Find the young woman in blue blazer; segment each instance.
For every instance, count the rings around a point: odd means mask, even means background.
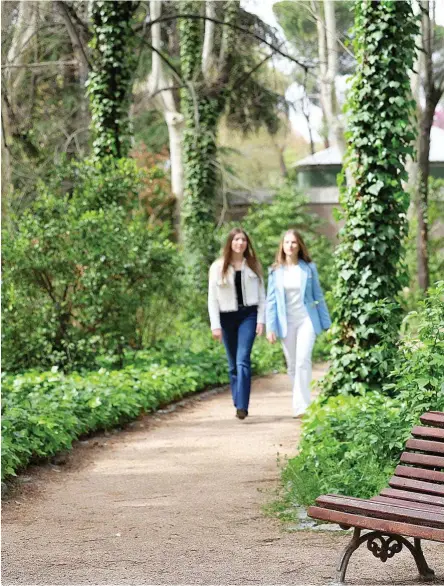
[[[275,262],[269,272],[267,299],[266,306],[266,320],[267,338],[269,342],[275,343],[278,337],[281,340],[289,374],[293,384],[293,417],[298,418],[303,415],[310,403],[312,368],[312,352],[316,336],[332,325],[320,284],[316,265],[312,262],[306,246],[300,234],[295,230],[288,230],[284,235],[279,246]]]

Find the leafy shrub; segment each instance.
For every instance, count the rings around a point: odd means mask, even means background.
[[[398,360],[390,376],[390,380],[386,387],[389,392],[396,388],[397,400],[401,407],[401,418],[403,422],[404,437],[407,437],[412,425],[418,422],[419,415],[428,410],[444,410],[444,280],[436,283],[434,288],[429,289],[427,297],[419,303],[418,311],[410,312],[404,321],[405,332],[398,351]]]
[[[11,372],[32,368],[47,368],[57,365],[66,369],[94,366],[97,354],[104,353],[121,355],[126,346],[141,347],[144,337],[144,321],[154,298],[161,298],[172,305],[178,297],[181,269],[180,256],[162,226],[148,225],[145,213],[139,212],[136,194],[138,173],[131,161],[119,162],[113,165],[104,163],[77,165],[69,168],[69,172],[78,177],[75,187],[66,191],[63,173],[50,186],[40,185],[37,199],[29,209],[9,223],[4,239],[4,263],[3,314],[5,319],[3,333],[3,368]]]
[[[288,483],[289,496],[292,501],[307,505],[312,503],[318,495],[327,492],[363,497],[368,497],[376,493],[384,484],[388,471],[385,465],[381,467],[381,459],[385,461],[387,444],[392,446],[392,453],[398,449],[396,430],[399,420],[399,408],[394,401],[379,393],[368,393],[364,396],[343,396],[331,397],[325,404],[320,400],[312,405],[303,425],[303,435],[298,456],[291,460],[283,476],[284,481]]]
[[[303,424],[303,435],[298,456],[290,461],[282,476],[287,491],[285,498],[289,503],[310,504],[322,493],[330,492],[359,497],[369,497],[377,493],[383,487],[396,464],[412,426],[417,423],[422,413],[431,410],[444,411],[444,282],[439,282],[435,289],[430,290],[428,298],[420,303],[419,311],[410,313],[404,321],[404,336],[397,349],[397,359],[383,394],[377,391],[355,396],[340,395],[327,398],[321,396],[312,404]],[[387,393],[395,394],[393,398],[388,398]]]

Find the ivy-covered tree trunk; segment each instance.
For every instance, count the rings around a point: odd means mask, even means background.
[[[134,41],[135,37],[132,28],[132,18],[139,2],[115,0],[111,2],[104,0],[93,0],[91,17],[93,37],[91,43],[94,55],[94,70],[90,73],[87,83],[92,119],[94,157],[101,158],[110,155],[119,158],[127,156],[130,147],[131,131],[129,116],[129,104],[135,55]]]
[[[185,129],[183,138],[184,174],[183,239],[196,287],[203,290],[206,286],[208,267],[217,255],[218,247],[215,238],[215,216],[218,178],[216,134],[219,119],[225,108],[226,95],[223,81],[227,74],[226,66],[232,45],[233,29],[227,26],[223,27],[221,52],[216,77],[212,80],[201,71],[204,27],[201,20],[183,18],[180,23],[181,57],[182,76],[187,87],[182,91],[182,111],[185,121]],[[205,3],[191,1],[181,2],[181,14],[199,14]],[[227,2],[225,23],[235,23],[239,2]]]
[[[398,312],[394,310],[397,295],[403,283],[403,275],[400,265],[403,250],[402,245],[406,230],[407,195],[401,184],[406,178],[405,164],[407,155],[412,153],[413,134],[410,123],[414,105],[411,99],[409,75],[415,57],[415,37],[418,27],[409,1],[382,0],[378,2],[363,0],[356,3],[354,32],[357,67],[347,104],[348,118],[348,145],[344,170],[353,179],[350,186],[342,186],[341,201],[345,223],[340,235],[341,241],[337,252],[338,280],[335,289],[335,316],[330,371],[324,382],[325,394],[356,393],[382,386],[398,331],[399,323]]]

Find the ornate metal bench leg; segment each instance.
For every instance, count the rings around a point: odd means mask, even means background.
[[[430,581],[434,579],[435,575],[434,571],[429,567],[423,553],[421,545],[421,540],[415,537],[414,542],[414,546],[411,550],[414,558],[421,578],[425,581]]]
[[[350,558],[354,551],[359,547],[362,542],[360,538],[361,528],[354,528],[353,536],[350,542],[344,550],[342,555],[337,569],[336,582],[340,584],[344,584],[345,576],[346,572]]]
[[[410,551],[416,563],[421,579],[425,581],[430,581],[434,579],[435,575],[433,570],[428,566],[423,553],[420,539],[414,538],[414,545],[404,537],[399,535],[391,534],[384,534],[377,531],[373,531],[360,535],[361,529],[355,527],[352,539],[343,552],[337,571],[336,583],[343,584],[345,580],[345,576],[350,558],[354,551],[363,543],[367,540],[367,547],[372,554],[383,562],[385,562],[401,551],[404,545]]]

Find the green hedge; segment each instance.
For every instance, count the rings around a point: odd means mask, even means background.
[[[128,357],[129,363],[121,370],[111,370],[104,368],[96,372],[64,374],[54,369],[49,372],[30,371],[18,376],[3,376],[2,435],[2,478],[9,477],[34,460],[51,456],[61,450],[69,449],[76,438],[94,431],[108,429],[132,420],[142,413],[154,411],[160,407],[191,393],[228,382],[228,371],[223,346],[215,344],[199,351],[187,350],[182,346],[171,344],[160,351],[134,353]],[[255,374],[263,374],[282,367],[282,353],[278,347],[271,346],[262,339],[256,342],[252,354],[253,370]]]

